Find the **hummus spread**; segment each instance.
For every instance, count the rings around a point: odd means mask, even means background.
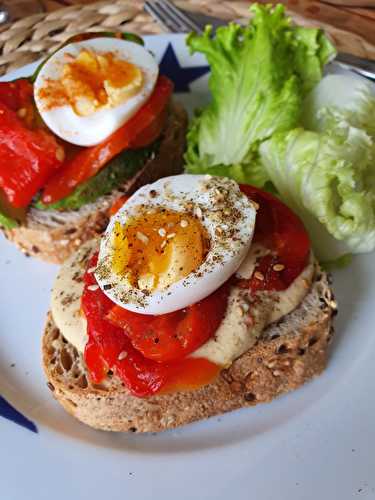
[[[314,273],[313,257],[311,256],[308,264],[304,270],[286,290],[277,292],[258,293],[255,297],[251,297],[245,289],[234,286],[230,292],[226,314],[214,337],[209,340],[192,354],[193,357],[203,357],[219,365],[228,366],[237,358],[253,346],[266,326],[278,320],[296,308],[302,301],[310,288]],[[87,341],[87,323],[81,311],[80,303],[83,290],[83,277],[88,259],[98,242],[94,240],[83,245],[78,253],[64,263],[56,279],[52,295],[51,309],[55,323],[66,339],[76,347],[79,352],[83,352]],[[269,252],[260,245],[254,244],[236,274],[240,278],[250,278],[254,270],[257,258]]]

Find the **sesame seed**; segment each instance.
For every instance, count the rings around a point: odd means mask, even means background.
[[[243,311],[246,312],[249,310],[249,304],[245,303],[243,303],[242,306]]]
[[[161,244],[161,249],[162,249],[166,246],[167,242],[165,241],[164,240]]]
[[[86,288],[90,291],[95,291],[99,289],[99,286],[96,284],[92,284],[94,285],[90,285]]]
[[[221,227],[217,227],[215,230],[215,234],[219,236],[223,234],[223,229]]]
[[[171,233],[167,235],[167,239],[170,239],[175,237],[176,235],[176,233]]]
[[[252,200],[251,203],[255,210],[258,210],[259,208],[260,207],[258,203]]]
[[[124,359],[128,356],[128,353],[125,351],[121,351],[118,356],[118,360],[120,361]]]
[[[238,306],[237,309],[238,314],[241,316],[245,315],[244,314],[244,311],[242,307],[240,306]]]
[[[164,228],[160,228],[158,231],[158,233],[161,237],[165,237],[166,235],[166,230]]]
[[[285,269],[285,266],[282,264],[276,264],[273,266],[273,270],[277,272],[281,271]]]
[[[329,304],[332,309],[337,309],[337,305],[336,301],[332,300]]]
[[[196,210],[196,214],[198,218],[202,218],[202,211],[200,207],[197,207]]]
[[[21,108],[17,111],[17,115],[21,118],[24,118],[26,116],[27,112],[26,108]]]
[[[180,223],[180,225],[182,228],[186,228],[188,225],[188,221],[187,221],[184,219],[182,219]]]
[[[95,270],[97,268],[93,267],[90,267],[87,271],[88,274],[92,274]]]
[[[151,290],[154,288],[155,284],[155,277],[153,274],[149,273],[145,273],[139,277],[138,281],[138,285],[139,289],[144,290]]]
[[[137,231],[136,235],[137,239],[139,239],[142,243],[147,244],[149,242],[149,238],[145,235],[142,233],[138,231]]]
[[[61,162],[63,162],[65,158],[65,152],[63,148],[62,147],[58,147],[56,150],[56,159]]]
[[[263,279],[264,281],[264,276],[261,272],[257,271],[254,273],[254,277],[257,279],[262,281]]]

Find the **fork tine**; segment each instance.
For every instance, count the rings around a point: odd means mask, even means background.
[[[186,32],[195,31],[200,32],[202,31],[199,25],[195,23],[181,12],[179,9],[166,0],[147,0],[144,6],[145,10],[155,18],[166,30],[174,32]]]
[[[177,32],[186,32],[191,31],[191,27],[189,26],[180,19],[170,7],[170,5],[158,0],[153,0],[153,5],[155,10],[157,10],[160,16],[163,17],[164,22],[169,25],[172,31]]]
[[[164,12],[160,10],[158,6],[152,1],[146,0],[144,4],[144,10],[148,13],[167,31],[172,32],[176,32],[180,31],[179,26],[168,16],[166,16]]]
[[[177,19],[189,29],[189,31],[194,30],[192,31],[200,32],[202,31],[202,27],[194,21],[183,12],[175,5],[169,0],[155,0],[159,5],[163,6],[165,10],[168,10],[170,14],[173,14],[176,19]]]

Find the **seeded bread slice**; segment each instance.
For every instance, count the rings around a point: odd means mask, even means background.
[[[312,287],[300,306],[277,323],[268,327],[254,346],[234,362],[230,368],[223,371],[214,382],[195,391],[148,397],[143,399],[132,396],[119,379],[110,372],[103,384],[97,385],[90,383],[82,357],[72,345],[66,341],[54,323],[50,313],[48,317],[42,343],[43,363],[49,386],[54,396],[69,413],[94,428],[111,431],[156,432],[172,428],[236,409],[270,401],[279,395],[295,389],[322,372],[327,363],[327,348],[333,333],[332,319],[336,311],[336,307],[326,273],[317,270]]]
[[[26,254],[37,257],[48,262],[61,263],[73,253],[82,243],[95,237],[103,231],[108,223],[108,210],[117,199],[124,194],[131,194],[143,185],[153,182],[162,177],[181,173],[183,168],[183,155],[185,148],[185,142],[187,122],[187,114],[179,103],[173,102],[158,154],[154,157],[149,159],[139,172],[117,190],[106,196],[99,198],[96,202],[85,205],[79,210],[62,212],[53,210],[47,211],[33,208],[29,210],[26,221],[18,227],[8,230],[3,230],[6,237],[13,242]]]

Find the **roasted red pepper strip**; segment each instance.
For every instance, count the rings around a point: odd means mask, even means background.
[[[30,129],[29,124],[12,109],[1,100],[2,97],[10,106],[17,108],[23,100],[21,109],[26,109],[25,105],[30,105],[30,101],[24,100],[24,96],[20,97],[21,92],[17,93],[17,86],[8,89],[3,85],[0,90],[0,184],[10,204],[15,207],[26,207],[34,196],[41,188],[47,180],[60,166],[62,162],[62,148],[58,144],[54,136],[45,130],[36,128]],[[13,96],[11,90],[16,90]],[[15,82],[8,85],[16,85]]]
[[[240,185],[241,191],[248,195],[251,199],[259,205],[257,213],[254,240],[260,242],[270,249],[272,253],[260,259],[255,270],[258,274],[254,273],[249,283],[250,289],[254,292],[260,290],[284,290],[291,284],[307,265],[311,247],[309,237],[301,220],[283,203],[277,198],[271,194],[249,185]],[[259,279],[255,276],[262,277],[265,279]]]
[[[129,196],[123,195],[115,201],[112,205],[109,210],[109,215],[111,216],[115,215],[118,211],[126,202],[129,198]]]
[[[129,339],[124,333],[123,329],[112,324],[105,318],[113,306],[113,304],[100,289],[89,289],[90,285],[97,285],[93,273],[86,272],[84,279],[85,286],[82,298],[82,308],[87,320],[87,331],[89,339],[85,349],[85,361],[93,382],[98,383],[102,381],[109,369],[114,370],[133,394],[142,397],[159,392],[161,388],[165,386],[167,390],[182,386],[184,379],[190,388],[207,382],[218,373],[220,368],[206,360],[196,359],[189,359],[168,363],[158,363],[145,357],[133,347]],[[95,266],[97,261],[97,254],[89,262],[88,268]],[[187,372],[187,376],[183,375]]]
[[[147,145],[157,138],[160,134],[166,118],[166,108],[173,90],[173,84],[169,79],[163,76],[159,76],[154,91],[148,100],[133,117],[103,142],[96,146],[81,149],[70,161],[66,162],[61,170],[46,184],[41,200],[46,204],[53,203],[69,195],[79,184],[92,177],[115,156],[125,149],[131,147],[141,147]],[[155,130],[155,121],[158,125]]]
[[[31,83],[26,79],[21,79],[10,82],[0,82],[0,102],[1,102],[14,111],[18,111],[24,107],[30,105],[33,101],[33,87]]]
[[[84,278],[85,286],[82,298],[82,308],[88,322],[87,331],[89,340],[85,350],[85,360],[93,381],[97,383],[101,381],[109,369],[114,369],[136,396],[143,396],[157,392],[166,380],[165,371],[161,365],[146,359],[133,347],[122,329],[113,325],[105,319],[113,304],[99,288],[95,290],[89,289],[89,285],[96,285],[94,274],[86,273]],[[97,254],[89,262],[89,267],[95,266],[97,261]]]
[[[225,284],[202,301],[175,312],[156,316],[136,313],[115,305],[111,309],[107,317],[112,324],[121,327],[129,338],[133,346],[147,358],[162,363],[181,359],[194,351],[214,335],[224,316],[226,309],[229,292],[229,285]]]

